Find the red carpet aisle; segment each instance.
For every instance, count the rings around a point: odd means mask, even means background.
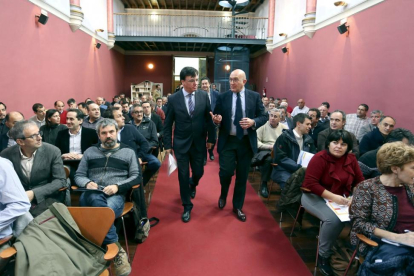
[[[147,276],[175,275],[184,276],[237,276],[252,275],[259,276],[272,275],[310,275],[309,271],[286,237],[251,186],[247,185],[246,199],[243,210],[246,214],[248,220],[244,223],[236,219],[232,211],[232,185],[226,207],[221,211],[217,205],[220,189],[218,172],[219,168],[218,161],[209,161],[205,168],[205,173],[199,184],[196,197],[193,201],[194,205],[191,215],[191,221],[186,224],[181,221],[181,215],[183,211],[180,199],[177,172],[168,177],[167,172],[167,158],[160,170],[148,212],[149,216],[155,216],[160,218],[160,223],[150,231],[150,235],[146,242],[138,246],[132,265],[132,275]]]

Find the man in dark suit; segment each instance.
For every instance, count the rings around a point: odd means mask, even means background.
[[[21,121],[16,123],[10,131],[10,135],[16,140],[17,144],[2,151],[1,157],[9,159],[13,164],[15,170],[21,182],[32,205],[30,211],[34,217],[46,210],[49,206],[55,202],[65,202],[66,191],[59,192],[59,189],[66,187],[66,183],[65,174],[62,161],[59,150],[54,146],[46,143],[42,143],[42,139],[38,127],[35,122],[27,121]]]
[[[188,222],[193,205],[190,199],[195,197],[196,187],[204,172],[203,160],[205,155],[206,141],[206,129],[208,129],[209,140],[206,147],[210,149],[215,140],[215,128],[210,115],[211,110],[209,98],[205,91],[197,90],[198,84],[198,72],[195,68],[189,67],[184,67],[180,73],[180,80],[184,88],[168,97],[168,106],[164,128],[164,146],[167,154],[171,152],[172,146],[172,137],[174,137],[173,145],[174,153],[177,160],[179,182],[181,199],[184,207],[184,212],[182,216],[183,222]],[[189,165],[191,166],[192,172],[192,178],[190,179]],[[172,128],[175,121],[174,135],[172,135]]]
[[[88,128],[82,127],[83,119],[83,114],[80,110],[76,109],[70,109],[67,113],[67,121],[66,123],[69,129],[69,130],[66,129],[59,132],[57,136],[56,142],[56,146],[61,150],[62,159],[65,160],[81,159],[83,154],[88,148],[94,144],[98,143],[98,137],[96,131]]]
[[[216,105],[217,98],[219,94],[218,92],[212,89],[211,88],[211,83],[209,78],[207,77],[203,77],[201,80],[201,86],[202,90],[206,91],[209,97],[211,107],[211,111],[213,111]],[[212,148],[208,150],[210,160],[214,161],[213,160],[215,159],[214,152],[213,152],[215,144],[213,144]],[[207,154],[206,153],[205,159],[207,158]]]
[[[4,133],[0,135],[0,152],[5,149],[14,145],[16,145],[16,140],[11,137],[9,133],[10,129],[14,126],[16,122],[25,120],[23,114],[17,111],[12,111],[5,116],[5,123],[4,127],[5,131]]]
[[[236,178],[233,199],[233,211],[242,222],[246,221],[246,216],[242,210],[246,189],[246,184],[252,157],[257,151],[257,140],[256,129],[265,124],[268,118],[264,114],[264,108],[259,94],[253,91],[245,89],[246,77],[245,73],[241,70],[237,69],[230,74],[230,91],[219,94],[214,111],[214,115],[211,113],[214,123],[219,124],[219,132],[218,147],[220,170],[219,174],[221,187],[221,193],[218,204],[220,209],[225,208],[227,195],[234,171],[236,170]]]
[[[162,141],[163,133],[163,124],[160,116],[158,115],[154,112],[152,112],[152,110],[150,102],[143,102],[141,105],[143,109],[144,115],[144,117],[150,119],[156,126],[158,142],[158,147],[152,151],[152,153],[156,158],[157,156],[158,158],[160,141]]]

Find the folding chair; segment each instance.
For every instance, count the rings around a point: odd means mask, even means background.
[[[368,245],[373,247],[377,247],[378,245],[379,244],[374,241],[373,241],[364,235],[362,234],[357,234],[358,239],[355,250],[354,251],[351,257],[347,267],[344,273],[344,276],[346,276],[354,260],[355,259],[359,260],[360,264],[362,259],[356,258],[357,251],[358,253],[360,243],[361,241]]]

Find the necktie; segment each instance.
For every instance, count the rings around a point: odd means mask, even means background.
[[[192,117],[194,112],[194,104],[192,99],[193,93],[189,94],[188,95],[189,98],[188,103],[189,113],[190,117]]]
[[[236,127],[236,134],[237,138],[241,140],[242,139],[244,134],[243,131],[242,127],[240,125],[240,121],[241,121],[243,117],[242,108],[241,102],[240,93],[236,93],[237,97],[236,104],[235,118],[233,123]]]

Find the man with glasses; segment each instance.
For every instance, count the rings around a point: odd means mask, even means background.
[[[360,128],[357,138],[358,141],[361,142],[362,138],[368,133],[374,130],[378,125],[382,116],[383,116],[383,112],[380,110],[373,110],[371,113],[371,123],[365,125]]]
[[[220,170],[219,174],[221,187],[221,192],[218,203],[220,209],[225,208],[228,191],[235,170],[236,176],[233,200],[233,211],[241,222],[246,222],[246,216],[242,209],[244,202],[246,187],[246,183],[253,155],[258,151],[256,129],[260,127],[266,123],[268,117],[264,113],[264,108],[259,93],[246,89],[245,85],[247,81],[246,76],[244,71],[237,69],[230,74],[230,91],[220,94],[217,100],[215,110],[211,115],[214,122],[219,125],[219,132],[218,147]]]
[[[184,67],[180,73],[180,77],[182,89],[168,97],[168,107],[166,117],[164,124],[164,146],[167,155],[173,148],[177,163],[181,198],[184,209],[182,217],[182,222],[190,222],[190,214],[193,207],[191,200],[196,194],[196,187],[204,173],[203,161],[205,156],[207,131],[208,135],[207,149],[210,149],[215,141],[216,136],[215,127],[210,116],[211,108],[209,97],[205,91],[197,90],[199,81],[198,76],[198,72],[195,68],[189,67]],[[190,165],[192,172],[192,176],[190,179]],[[173,124],[175,123],[174,134],[173,133]]]
[[[157,129],[155,123],[150,119],[146,117],[144,117],[144,112],[142,106],[138,104],[134,104],[132,108],[132,115],[133,119],[131,122],[132,125],[136,127],[141,134],[145,137],[148,142],[150,146],[150,148],[157,148],[158,146]]]
[[[59,192],[59,189],[66,187],[67,183],[60,152],[58,148],[47,143],[42,143],[41,134],[36,123],[24,120],[16,123],[10,131],[10,135],[16,140],[17,144],[1,152],[1,157],[8,159],[11,161],[18,176],[26,192],[28,198],[31,203],[30,213],[35,217],[44,211],[55,202],[65,202],[66,191]]]

